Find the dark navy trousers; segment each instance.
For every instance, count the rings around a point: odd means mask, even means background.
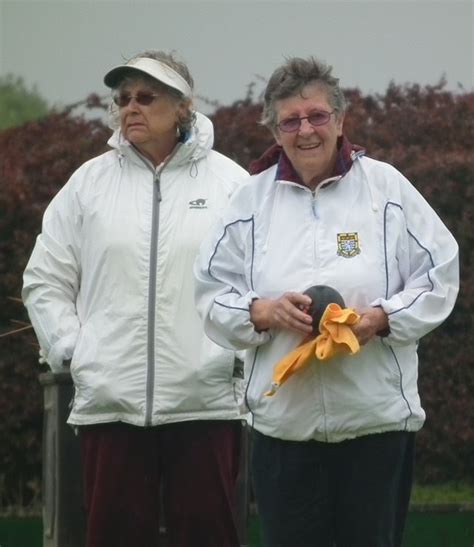
[[[261,527],[265,547],[400,547],[408,508],[413,476],[415,434],[406,432],[390,432],[365,436],[337,443],[286,441],[266,436],[254,431],[252,441],[252,475]]]

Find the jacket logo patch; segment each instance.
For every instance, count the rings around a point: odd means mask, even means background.
[[[189,202],[190,209],[202,209],[207,208],[206,201],[207,203],[207,199],[203,198],[199,198]]]
[[[359,254],[360,252],[358,233],[355,232],[351,233],[337,233],[337,254],[345,258],[351,258]]]

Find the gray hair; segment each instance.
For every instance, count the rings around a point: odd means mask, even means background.
[[[306,59],[296,57],[288,58],[285,63],[276,69],[272,74],[267,84],[264,95],[264,102],[261,123],[274,131],[277,125],[276,101],[299,95],[308,84],[318,84],[326,91],[329,103],[339,116],[345,112],[346,102],[343,92],[339,86],[339,79],[332,75],[332,66],[311,56]]]
[[[184,102],[187,106],[185,114],[181,116],[178,122],[179,132],[184,133],[190,130],[196,119],[196,115],[192,107],[192,103],[179,90],[172,88],[150,76],[144,73],[140,74],[129,73],[117,83],[116,87],[112,89],[112,93],[117,93],[125,87],[137,82],[143,82],[154,91],[166,93],[178,102]],[[127,61],[139,58],[148,58],[156,60],[166,64],[186,80],[192,90],[194,87],[194,81],[186,64],[182,61],[177,59],[172,52],[168,53],[163,51],[158,51],[150,50],[137,54]],[[109,107],[109,127],[114,130],[120,127],[120,116],[118,108],[113,101]]]

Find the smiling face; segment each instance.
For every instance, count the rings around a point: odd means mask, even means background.
[[[306,185],[314,189],[323,180],[331,176],[335,164],[337,151],[337,140],[342,134],[344,115],[334,112],[327,123],[316,127],[312,126],[307,119],[302,121],[299,130],[292,132],[284,132],[277,128],[274,132],[277,143],[281,145],[296,171]],[[277,101],[275,105],[277,117],[277,123],[289,118],[301,118],[306,117],[318,111],[332,112],[334,109],[329,102],[325,87],[317,83],[311,83],[304,87],[300,94]]]
[[[180,113],[185,107],[179,100],[167,93],[165,89],[153,88],[145,82],[139,80],[127,85],[121,86],[119,91],[120,95],[128,95],[134,97],[141,93],[157,95],[149,105],[140,105],[134,98],[125,106],[120,107],[120,120],[122,132],[126,139],[137,147],[140,151],[157,165],[172,151],[177,142],[177,129]]]

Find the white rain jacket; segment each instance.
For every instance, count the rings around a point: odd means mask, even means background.
[[[234,352],[218,347],[205,336],[194,303],[193,265],[201,240],[226,204],[234,186],[248,174],[234,162],[212,149],[213,129],[210,120],[198,113],[195,127],[185,142],[179,145],[169,161],[155,169],[116,131],[108,143],[115,149],[83,164],[52,201],[45,213],[42,228],[24,275],[23,298],[40,344],[42,354],[53,370],[60,370],[64,361],[72,359],[70,367],[75,387],[75,395],[69,423],[79,425],[117,421],[144,426],[199,419],[232,419],[240,417],[233,382]]]
[[[336,442],[366,434],[396,430],[415,431],[421,428],[425,418],[417,390],[417,343],[420,338],[442,323],[452,310],[458,290],[458,247],[453,237],[430,206],[406,178],[390,165],[364,157],[354,157],[354,164],[344,176],[320,184],[315,192],[294,182],[276,179],[276,164],[251,178],[237,190],[219,224],[205,240],[195,267],[198,309],[204,318],[206,331],[212,339],[230,349],[248,348],[245,364],[246,402],[253,415],[253,426],[263,434],[287,440],[303,441],[311,439]],[[347,307],[381,306],[389,317],[390,335],[375,338],[353,356],[337,356],[326,362],[314,360],[309,367],[292,375],[271,398],[263,394],[271,388],[273,366],[302,340],[298,334],[277,329],[258,333],[250,322],[249,306],[254,298],[277,298],[287,291],[302,291],[316,284],[330,285],[342,293]]]

